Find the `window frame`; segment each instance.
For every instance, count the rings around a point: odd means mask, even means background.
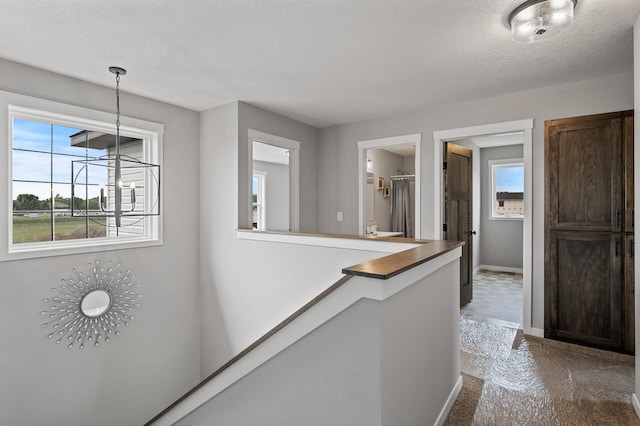
[[[510,158],[506,159],[488,160],[488,172],[491,184],[490,183],[489,202],[489,220],[518,221],[522,221],[524,218],[524,213],[521,215],[498,215],[496,211],[496,169],[500,167],[520,166],[524,169],[524,158]],[[527,203],[524,197],[524,189],[523,192],[523,203]],[[523,207],[523,213],[524,211],[524,205]]]
[[[256,203],[252,203],[252,207],[255,205],[257,208],[257,213],[258,219],[257,226],[256,230],[265,231],[266,229],[266,209],[265,205],[266,199],[266,186],[267,172],[258,170],[253,170],[253,178],[258,178],[258,191]]]
[[[115,114],[47,101],[40,101],[37,106],[43,109],[13,104],[7,104],[7,170],[6,181],[0,181],[6,189],[8,195],[1,201],[0,214],[6,217],[0,219],[5,228],[0,234],[6,240],[0,243],[0,261],[43,257],[163,245],[163,224],[162,215],[145,217],[145,233],[140,236],[127,236],[53,241],[13,244],[13,118],[42,122],[57,125],[109,133],[116,133]],[[163,159],[162,150],[165,125],[148,121],[120,116],[120,134],[143,140],[143,153],[145,161],[160,165],[160,180],[162,183]],[[163,210],[162,184],[160,190],[160,212]]]

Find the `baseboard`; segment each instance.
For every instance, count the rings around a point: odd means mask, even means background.
[[[636,393],[633,393],[632,396],[632,404],[634,409],[637,416],[640,417],[640,401],[639,401]]]
[[[443,425],[461,390],[463,384],[462,380],[462,376],[460,376],[454,388],[450,394],[448,398],[446,403],[442,409],[434,425],[441,426]]]
[[[477,274],[480,271],[481,267],[482,266],[479,266],[473,270],[473,275]]]
[[[519,273],[522,274],[523,272],[523,268],[517,268],[501,266],[491,265],[481,265],[475,270],[482,270],[480,269],[499,272]]]
[[[531,327],[530,330],[529,335],[536,337],[544,338],[544,330],[542,329],[535,328]]]

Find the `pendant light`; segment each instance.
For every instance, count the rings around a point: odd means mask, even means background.
[[[72,216],[91,218],[96,222],[104,224],[105,218],[112,218],[106,222],[106,226],[116,226],[116,236],[120,227],[138,223],[147,216],[158,216],[160,203],[160,166],[143,162],[136,158],[121,153],[121,144],[123,140],[127,143],[138,143],[137,147],[143,147],[144,141],[131,137],[122,137],[120,133],[120,77],[126,74],[126,69],[112,65],[108,70],[116,76],[116,105],[115,140],[111,134],[85,130],[72,136],[77,139],[83,139],[87,152],[91,148],[107,149],[107,155],[99,157],[80,160],[72,161],[72,177],[71,208]],[[143,155],[145,149],[139,148],[138,154]],[[99,201],[91,205],[90,199]],[[95,194],[98,186],[99,193]]]
[[[510,13],[508,20],[512,33],[512,37],[515,41],[524,43],[542,41],[553,37],[561,32],[572,23],[577,0],[528,0],[520,5]]]

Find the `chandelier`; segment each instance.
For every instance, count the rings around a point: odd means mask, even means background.
[[[114,135],[96,131],[84,130],[70,137],[79,141],[76,146],[84,143],[88,153],[89,148],[105,150],[108,154],[93,158],[87,156],[82,160],[71,161],[72,184],[71,193],[71,215],[75,217],[84,217],[108,226],[115,226],[118,236],[118,228],[139,223],[146,217],[160,215],[160,166],[144,162],[134,156],[121,153],[122,144],[135,147],[135,156],[144,157],[143,140],[120,135],[120,77],[126,74],[126,70],[120,67],[112,66],[108,70],[116,76],[116,131]]]

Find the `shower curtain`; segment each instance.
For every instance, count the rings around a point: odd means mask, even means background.
[[[391,202],[392,206],[391,213],[391,226],[393,232],[402,232],[404,237],[410,238],[414,238],[413,207],[411,198],[410,183],[410,179],[400,179],[396,180],[392,180],[392,198]]]

